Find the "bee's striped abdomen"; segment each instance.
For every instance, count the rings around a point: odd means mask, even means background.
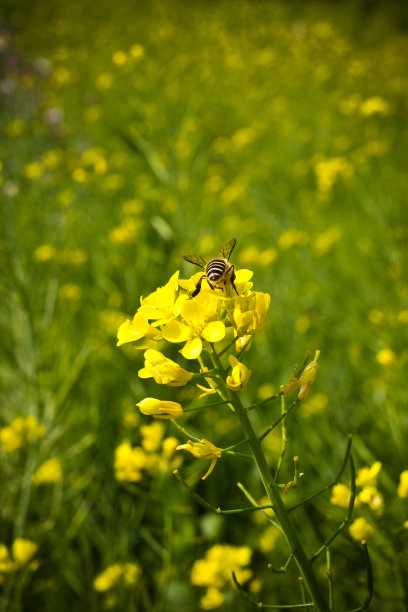
[[[226,270],[227,264],[226,260],[222,258],[215,258],[208,263],[206,267],[206,275],[208,280],[215,282],[221,279],[224,274]]]

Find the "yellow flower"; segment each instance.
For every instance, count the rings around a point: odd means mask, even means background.
[[[298,394],[298,399],[302,400],[307,398],[309,391],[315,380],[317,372],[318,366],[317,362],[320,352],[319,350],[316,350],[314,360],[307,365],[302,371],[298,377],[292,376],[286,385],[282,385],[281,389],[285,395],[300,387],[300,390]]]
[[[220,590],[214,587],[208,587],[204,596],[200,600],[200,607],[205,610],[211,610],[221,606],[224,600],[224,596]]]
[[[180,315],[184,322],[176,320],[169,322],[162,330],[163,336],[167,341],[176,343],[183,342],[187,342],[180,352],[186,359],[196,359],[201,354],[203,347],[203,342],[215,343],[225,338],[225,324],[220,320],[215,320],[218,316],[218,302],[215,296],[202,294],[200,293],[195,299],[186,299],[181,303],[180,310]]]
[[[366,466],[358,470],[356,480],[356,485],[360,487],[373,486],[373,487],[377,486],[378,475],[382,467],[382,463],[380,461],[376,461],[370,468]]]
[[[344,508],[348,508],[351,493],[350,488],[343,484],[336,484],[332,489],[332,495],[330,501],[331,504]]]
[[[143,425],[139,428],[143,437],[141,444],[144,450],[150,453],[153,453],[159,449],[162,441],[165,430],[164,425],[161,423],[156,421],[148,425]]]
[[[146,319],[137,313],[136,313],[131,323],[129,319],[120,325],[117,336],[118,338],[117,346],[120,346],[125,343],[138,341],[145,337],[147,339],[143,342],[139,344],[135,347],[141,349],[156,345],[155,344],[161,339],[161,332],[157,329],[150,325]]]
[[[47,244],[45,244],[38,247],[34,250],[34,258],[41,262],[48,261],[55,258],[57,253],[57,252],[54,246]]]
[[[31,415],[26,417],[18,417],[13,420],[10,425],[5,427],[0,430],[0,444],[3,451],[7,453],[12,452],[25,444],[26,442],[30,443],[45,436],[45,426],[39,425],[35,417]]]
[[[60,481],[62,477],[62,468],[60,460],[57,458],[51,458],[43,463],[36,471],[32,478],[32,480],[35,485],[44,484],[50,484],[55,483]]]
[[[131,587],[131,586],[135,585],[140,575],[141,570],[138,564],[132,563],[123,563],[122,566],[122,572],[124,580],[125,586]]]
[[[366,540],[374,534],[374,528],[367,522],[365,518],[358,518],[349,526],[349,532],[352,537],[357,540]]]
[[[30,540],[21,538],[16,538],[12,545],[12,551],[13,557],[17,565],[21,566],[29,562],[36,553],[38,549],[38,545]]]
[[[28,179],[35,180],[41,178],[44,173],[45,169],[43,164],[38,161],[34,161],[27,164],[24,169],[25,175]]]
[[[232,368],[231,374],[227,377],[226,382],[228,388],[234,391],[242,390],[246,388],[249,379],[252,373],[245,365],[238,361],[238,359],[232,355],[229,356],[229,361]]]
[[[142,477],[142,472],[149,464],[149,459],[146,452],[140,447],[132,448],[131,444],[129,440],[124,440],[115,450],[115,458],[114,462],[115,474],[115,478],[120,481],[138,482]]]
[[[384,348],[379,351],[376,356],[376,360],[382,365],[388,366],[393,364],[396,360],[396,356],[394,352],[390,349],[388,348]]]
[[[171,401],[164,401],[152,398],[147,398],[136,404],[142,413],[149,416],[153,416],[154,418],[169,419],[177,418],[183,415],[183,409],[179,403]]]
[[[94,579],[94,589],[100,592],[106,592],[115,586],[122,577],[125,587],[131,587],[135,585],[141,573],[141,570],[138,564],[132,563],[117,563],[107,568]]]
[[[402,498],[407,498],[408,496],[408,470],[404,470],[400,475],[400,480],[397,491],[399,497]]]
[[[2,581],[1,573],[8,573],[16,570],[17,566],[15,562],[11,559],[7,546],[3,543],[0,543],[0,585]]]
[[[384,509],[384,500],[382,495],[375,486],[365,486],[358,496],[358,499],[360,502],[368,504],[372,510],[378,512],[379,514],[383,513]]]
[[[186,444],[184,444],[177,446],[176,450],[187,450],[195,457],[204,459],[211,460],[211,464],[209,469],[206,474],[201,478],[204,480],[209,476],[213,470],[217,461],[221,456],[221,451],[213,444],[207,440],[203,439],[199,442],[193,442],[189,440]]]
[[[231,581],[231,576],[233,570],[241,584],[252,577],[252,571],[244,567],[250,563],[252,552],[250,548],[245,546],[239,547],[219,544],[210,548],[206,553],[204,558],[195,561],[191,573],[191,583],[197,586],[213,587],[221,590],[225,585]]]
[[[363,101],[360,105],[360,113],[365,116],[370,116],[374,114],[388,115],[390,112],[390,106],[388,102],[379,96],[374,96],[376,97],[369,98]]]
[[[247,296],[238,296],[235,300],[235,307],[232,313],[232,321],[236,330],[237,336],[251,335],[259,333],[265,328],[269,310],[271,298],[269,294],[254,291]]]
[[[151,319],[155,320],[154,326],[162,325],[177,317],[180,311],[180,306],[183,301],[187,299],[187,296],[178,296],[178,277],[179,273],[177,270],[172,276],[166,285],[160,287],[154,292],[145,298],[141,300],[141,305],[137,312],[146,319]]]
[[[96,591],[103,592],[110,590],[119,580],[122,574],[122,568],[121,564],[116,564],[109,567],[96,577],[93,584]]]
[[[160,352],[149,348],[144,354],[145,360],[145,366],[138,373],[139,377],[144,378],[148,378],[153,377],[157,384],[166,384],[170,386],[183,386],[187,384],[192,377],[192,373],[189,372],[180,367],[177,363],[167,358]]]

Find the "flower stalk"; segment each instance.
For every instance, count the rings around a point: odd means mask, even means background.
[[[322,593],[311,564],[298,538],[278,489],[272,485],[272,475],[260,443],[238,394],[224,387],[223,392],[228,395],[247,439],[255,462],[267,495],[272,505],[290,550],[292,551],[299,570],[307,586],[314,604],[319,612],[330,612],[330,609]],[[212,358],[214,365],[220,373],[222,379],[226,380],[226,374],[221,360],[213,347]],[[220,381],[220,387],[225,386]]]

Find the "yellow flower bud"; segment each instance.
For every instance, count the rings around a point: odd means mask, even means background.
[[[166,384],[170,386],[183,386],[187,384],[192,377],[192,373],[189,372],[180,367],[177,363],[167,358],[160,352],[149,348],[144,354],[145,360],[145,367],[138,371],[139,378],[148,378],[153,377],[157,384]]]
[[[227,377],[226,382],[228,388],[234,391],[245,389],[248,381],[252,373],[245,365],[238,361],[238,359],[232,355],[229,356],[229,361],[232,368],[231,374]]]
[[[164,401],[153,398],[146,398],[136,404],[142,413],[146,415],[152,416],[155,418],[168,419],[177,418],[183,415],[183,409],[179,403],[171,401]]]

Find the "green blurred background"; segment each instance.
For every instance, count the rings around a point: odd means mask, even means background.
[[[212,256],[228,238],[237,237],[233,264],[254,270],[254,288],[272,294],[268,329],[257,338],[246,362],[254,373],[244,397],[247,402],[261,399],[286,382],[295,363],[302,363],[306,350],[321,349],[319,374],[310,397],[288,424],[288,457],[299,455],[304,478],[299,500],[330,481],[341,461],[348,432],[353,434],[357,467],[383,462],[378,485],[386,501],[384,515],[358,509],[376,528],[370,546],[374,566],[375,596],[372,610],[406,610],[406,505],[396,494],[400,473],[407,468],[407,331],[408,327],[407,244],[407,157],[408,13],[405,3],[350,2],[180,1],[67,2],[6,0],[2,2],[0,38],[1,271],[1,427],[6,427],[15,417],[33,415],[45,428],[45,436],[10,453],[2,451],[0,541],[9,547],[17,536],[36,542],[38,567],[3,573],[2,602],[3,610],[172,610],[195,611],[203,591],[190,583],[190,566],[216,542],[252,547],[255,597],[269,603],[292,603],[296,569],[281,577],[265,569],[268,561],[279,567],[286,559],[284,543],[262,548],[258,541],[265,527],[251,518],[212,516],[188,496],[171,474],[171,464],[133,484],[117,482],[114,471],[114,449],[125,439],[141,444],[140,426],[151,421],[136,414],[135,402],[149,395],[187,403],[190,391],[163,389],[136,377],[144,357],[130,347],[115,348],[117,327],[139,307],[139,299],[164,284],[178,268],[184,278],[196,271],[181,258],[186,251]],[[259,481],[247,460],[224,458],[209,479],[201,484],[202,463],[185,458],[182,471],[215,506],[243,506],[237,479],[261,497]],[[337,611],[355,607],[364,597],[364,570],[357,545],[345,531],[332,547]],[[345,512],[329,503],[329,493],[298,513],[296,520],[310,554],[341,520]],[[188,429],[224,447],[241,437],[235,422],[224,409],[188,419]],[[103,594],[94,590],[93,581],[108,566],[121,562],[138,563],[142,573],[132,589],[121,583]],[[39,465],[51,456],[61,459],[64,477],[53,485],[34,486],[30,479]],[[260,430],[278,416],[280,407],[259,410],[252,420]],[[231,586],[221,610],[246,609]],[[278,439],[269,444],[271,466],[277,460]],[[291,480],[292,468],[289,460],[282,479]],[[170,423],[165,435],[180,436]]]

